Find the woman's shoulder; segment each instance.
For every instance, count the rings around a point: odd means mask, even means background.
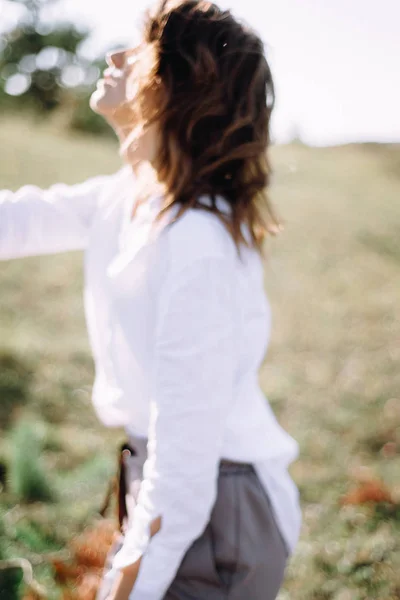
[[[165,237],[168,248],[168,253],[172,261],[183,264],[188,264],[202,258],[219,258],[228,260],[233,251],[234,243],[230,233],[218,215],[200,207],[187,209],[178,219],[168,224]],[[175,209],[177,214],[178,208]]]

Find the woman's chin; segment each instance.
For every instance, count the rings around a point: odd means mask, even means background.
[[[106,115],[111,113],[112,108],[106,100],[104,92],[100,86],[92,94],[90,98],[89,104],[91,109],[98,114],[106,116]]]

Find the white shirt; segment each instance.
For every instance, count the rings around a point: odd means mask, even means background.
[[[187,549],[206,527],[215,500],[219,459],[252,462],[270,498],[279,527],[290,553],[294,551],[302,524],[298,490],[286,469],[298,455],[298,443],[279,425],[258,383],[258,372],[266,351],[270,333],[270,310],[264,289],[262,260],[254,248],[241,247],[241,260],[232,239],[216,215],[201,209],[190,209],[174,223],[167,225],[171,212],[155,230],[150,229],[162,199],[155,196],[139,207],[134,218],[129,220],[135,196],[135,180],[128,165],[111,176],[94,177],[79,185],[56,184],[44,191],[34,186],[25,186],[16,192],[0,192],[0,259],[85,249],[85,274],[84,301],[89,337],[95,362],[95,378],[92,397],[95,410],[105,426],[122,426],[133,435],[148,437],[148,457],[133,521],[113,564],[116,570],[144,555],[131,600],[161,600],[169,586]],[[149,523],[161,515],[162,529],[149,540]],[[229,216],[230,203],[218,196],[218,207]]]

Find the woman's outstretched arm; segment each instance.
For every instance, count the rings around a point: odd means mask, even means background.
[[[113,181],[117,174],[97,176],[88,179],[82,183],[71,185],[60,183],[55,184],[45,190],[33,185],[26,185],[14,192],[7,190],[0,191],[0,259],[4,260],[20,257],[61,252],[72,250],[84,249],[87,242],[89,230],[98,205],[99,199],[106,186]]]

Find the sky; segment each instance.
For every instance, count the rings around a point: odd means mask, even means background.
[[[234,14],[254,28],[264,41],[275,82],[277,97],[272,126],[274,138],[279,142],[285,142],[297,134],[304,142],[314,145],[327,145],[357,141],[400,141],[400,0],[282,0],[216,0],[220,7],[231,9]],[[92,31],[90,40],[83,49],[86,55],[94,56],[118,45],[133,45],[138,41],[141,16],[150,3],[146,0],[61,0],[46,15],[47,20],[67,19],[90,27]],[[10,5],[3,1],[0,18],[4,24],[13,17]]]

